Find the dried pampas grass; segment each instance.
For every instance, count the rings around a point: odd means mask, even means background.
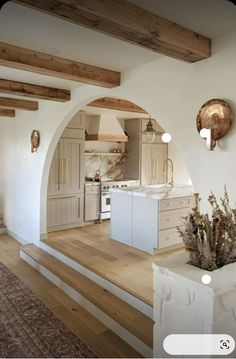
[[[206,270],[211,271],[215,270],[228,264],[236,261],[236,209],[232,209],[229,204],[229,196],[225,187],[223,198],[220,199],[221,205],[219,205],[214,194],[212,192],[208,198],[212,211],[211,217],[207,214],[201,214],[199,208],[200,199],[198,194],[195,194],[196,202],[196,207],[193,209],[191,214],[184,218],[184,225],[182,228],[178,228],[178,231],[183,240],[186,249],[189,253],[189,261],[188,263]]]

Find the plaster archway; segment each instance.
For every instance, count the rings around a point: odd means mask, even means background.
[[[77,104],[65,117],[58,126],[58,127],[53,136],[50,143],[46,156],[43,170],[41,186],[40,207],[40,239],[43,239],[47,237],[47,190],[49,174],[51,164],[54,152],[56,148],[58,142],[65,128],[72,118],[81,110],[87,105],[91,102],[97,99],[104,97],[104,96],[93,96],[95,97],[90,97],[83,101]],[[125,99],[117,96],[105,96],[107,97],[115,98],[120,99]],[[128,100],[132,103],[135,104],[134,101]],[[143,107],[138,104],[139,107],[143,108]],[[149,112],[145,107],[145,111]]]

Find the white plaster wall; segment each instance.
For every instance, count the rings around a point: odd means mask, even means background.
[[[212,153],[206,150],[204,142],[199,136],[196,130],[196,114],[203,103],[211,98],[218,97],[228,101],[236,113],[236,77],[235,66],[236,50],[235,33],[231,33],[213,42],[213,56],[209,59],[193,64],[188,64],[165,57],[159,58],[155,61],[126,72],[122,74],[122,86],[112,90],[107,90],[91,86],[83,86],[73,90],[72,101],[64,104],[40,101],[40,110],[36,113],[23,112],[18,111],[16,119],[8,121],[5,128],[0,122],[0,139],[4,144],[4,159],[0,165],[3,173],[2,194],[4,198],[4,211],[6,223],[9,229],[21,239],[37,243],[40,237],[40,232],[46,232],[45,214],[46,210],[46,193],[48,174],[51,160],[56,143],[64,127],[74,114],[92,100],[105,94],[122,98],[132,101],[145,109],[155,117],[163,128],[170,133],[182,159],[185,163],[195,188],[204,199],[212,189],[218,195],[222,194],[224,184],[226,184],[233,202],[236,203],[236,188],[235,183],[236,167],[235,163],[236,143],[235,125],[225,138],[220,143],[221,148],[217,147]],[[34,154],[30,154],[30,134],[33,129],[38,129],[41,133],[42,142],[38,152]]]
[[[0,123],[1,150],[4,155],[0,157],[1,179],[1,193],[5,223],[11,235],[23,242],[27,241],[37,243],[40,238],[40,232],[44,233],[46,226],[46,204],[47,182],[50,165],[57,141],[66,125],[76,112],[83,107],[88,101],[92,100],[102,94],[106,93],[107,90],[96,87],[88,86],[83,86],[72,91],[72,101],[65,103],[61,103],[46,101],[40,101],[40,109],[36,112],[17,111],[17,118]],[[32,154],[30,144],[30,136],[33,129],[39,130],[41,137],[41,143],[37,152]]]

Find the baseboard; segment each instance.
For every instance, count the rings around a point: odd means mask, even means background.
[[[7,227],[6,232],[7,234],[14,239],[23,245],[30,243],[24,239],[17,234],[13,231],[12,231],[8,228]]]
[[[48,238],[48,233],[40,233],[40,240],[47,240]]]

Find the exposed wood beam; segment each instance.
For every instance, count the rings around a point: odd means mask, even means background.
[[[31,84],[9,80],[4,79],[0,79],[0,92],[4,93],[8,93],[23,96],[33,98],[37,98],[41,99],[57,101],[62,102],[69,101],[70,99],[70,91],[48,87]]]
[[[8,109],[0,108],[0,116],[3,117],[15,117],[15,110],[11,109]]]
[[[42,74],[44,75],[71,80],[94,85],[109,88],[115,87],[120,85],[120,73],[113,71],[90,65],[66,59],[47,54],[0,42],[0,65]]]
[[[140,107],[136,105],[131,102],[125,100],[113,98],[105,97],[104,98],[100,98],[88,104],[88,106],[111,109],[116,110],[125,111],[129,112],[142,113],[146,114],[147,112],[143,109]]]
[[[12,98],[0,97],[0,106],[5,107],[9,107],[18,108],[23,110],[34,111],[38,110],[38,102],[34,101],[25,100]]]
[[[101,32],[124,41],[132,43],[168,56],[189,62],[193,62],[210,57],[211,53],[211,40],[195,32],[130,3],[124,0],[32,0],[17,0],[16,2],[61,18],[96,31]]]

